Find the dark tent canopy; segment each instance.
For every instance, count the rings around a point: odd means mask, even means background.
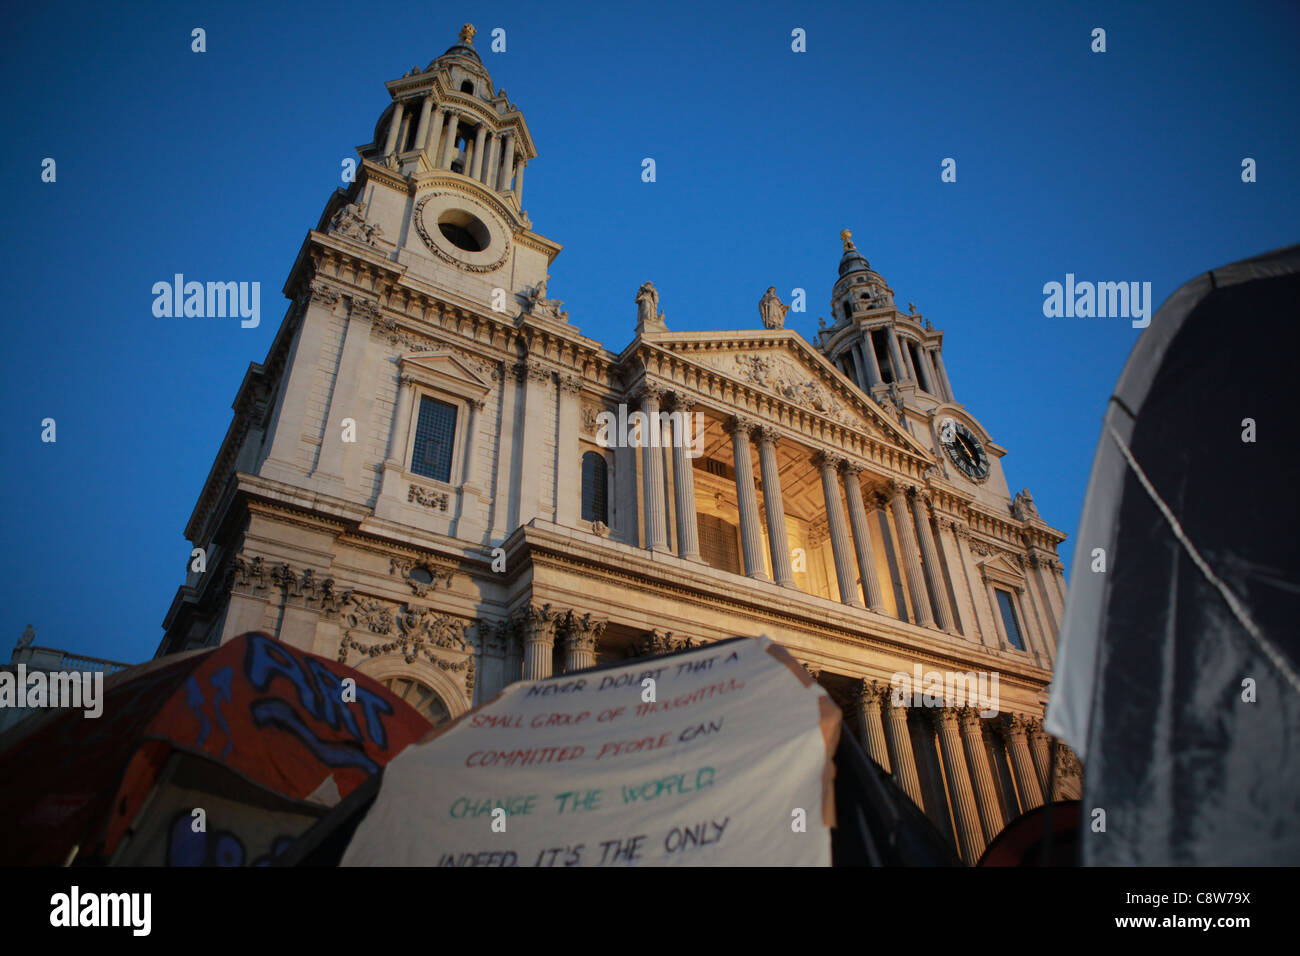
[[[1300,864],[1300,629],[1300,564],[1294,491],[1300,457],[1296,423],[1296,323],[1300,321],[1300,245],[1210,271],[1183,285],[1162,307],[1137,342],[1108,406],[1080,523],[1047,729],[1069,743],[1085,764],[1083,861],[1090,864],[1155,865]],[[1095,828],[1097,809],[1105,812],[1105,831]]]

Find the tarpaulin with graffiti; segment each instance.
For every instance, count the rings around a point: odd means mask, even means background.
[[[157,831],[168,845],[155,862],[256,864],[256,849],[272,854],[311,820],[300,808],[335,803],[431,728],[426,720],[376,682],[342,664],[296,650],[261,634],[249,633],[218,648],[154,662],[115,676],[106,686],[103,716],[88,720],[80,711],[43,714],[0,740],[0,863],[62,863],[75,845],[80,859],[110,860],[125,838]],[[177,815],[205,794],[220,818],[182,832]],[[167,819],[146,820],[140,814],[152,794],[147,814],[167,814]],[[246,845],[240,829],[257,829],[261,835]],[[154,793],[166,783],[170,798]],[[212,768],[200,771],[194,758]],[[178,754],[187,758],[178,771]]]

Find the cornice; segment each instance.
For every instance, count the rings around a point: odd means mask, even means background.
[[[848,623],[840,624],[829,618],[825,610],[809,600],[806,612],[777,611],[765,602],[765,594],[755,593],[752,601],[724,595],[713,581],[696,584],[675,580],[663,562],[651,562],[629,555],[615,544],[618,553],[605,560],[606,548],[584,547],[576,540],[532,525],[521,529],[526,542],[516,550],[517,560],[527,560],[535,569],[549,567],[579,573],[583,578],[632,583],[640,591],[687,598],[729,614],[762,623],[785,625],[818,638],[856,649],[867,647],[914,662],[963,670],[995,669],[1006,684],[1037,692],[1051,680],[1051,672],[1027,662],[1015,662],[988,654],[981,644],[954,644],[919,627],[876,615],[872,623],[890,632],[877,635]]]

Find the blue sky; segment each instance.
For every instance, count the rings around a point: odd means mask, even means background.
[[[1074,532],[1105,403],[1139,331],[1122,319],[1044,318],[1042,285],[1051,280],[1150,281],[1157,304],[1197,272],[1300,240],[1298,6],[1292,3],[1011,4],[933,3],[572,5],[560,3],[49,4],[11,9],[0,45],[7,141],[0,163],[10,194],[0,237],[7,371],[3,384],[0,659],[29,622],[42,644],[133,662],[151,657],[189,554],[182,531],[231,417],[230,404],[249,361],[262,361],[287,304],[279,292],[306,233],[339,183],[340,163],[369,138],[388,99],[382,84],[444,52],[466,20],[477,25],[484,64],[524,112],[541,154],[526,173],[525,204],[537,231],[564,244],[548,287],[582,331],[618,351],[633,335],[636,286],[653,279],[672,330],[756,328],[763,289],[807,289],[810,309],[787,322],[810,338],[827,306],[844,227],[897,294],[945,330],[945,361],[958,398],[1010,452],[1003,462],[1013,491],[1027,485],[1049,524]],[[196,279],[262,282],[262,326],[247,331],[235,320],[154,318],[150,288],[178,271]],[[492,28],[506,29],[507,52],[487,52]],[[1258,183],[1241,183],[1242,158],[1258,161]],[[957,183],[940,183],[943,158],[957,159]],[[207,53],[190,52],[192,28],[207,30]],[[1107,53],[1090,52],[1092,28],[1107,30]],[[40,442],[44,417],[57,419],[57,443]],[[40,182],[43,158],[57,160],[57,183]],[[645,156],[657,160],[657,183],[640,181]],[[807,53],[790,51],[793,28],[806,30]]]

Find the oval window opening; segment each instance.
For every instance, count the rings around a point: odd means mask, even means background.
[[[438,227],[444,237],[456,247],[468,252],[478,252],[486,249],[490,242],[491,236],[485,224],[466,210],[446,210],[438,219]]]
[[[432,575],[428,570],[422,567],[414,567],[409,573],[409,579],[423,585],[428,585],[432,583]]]

